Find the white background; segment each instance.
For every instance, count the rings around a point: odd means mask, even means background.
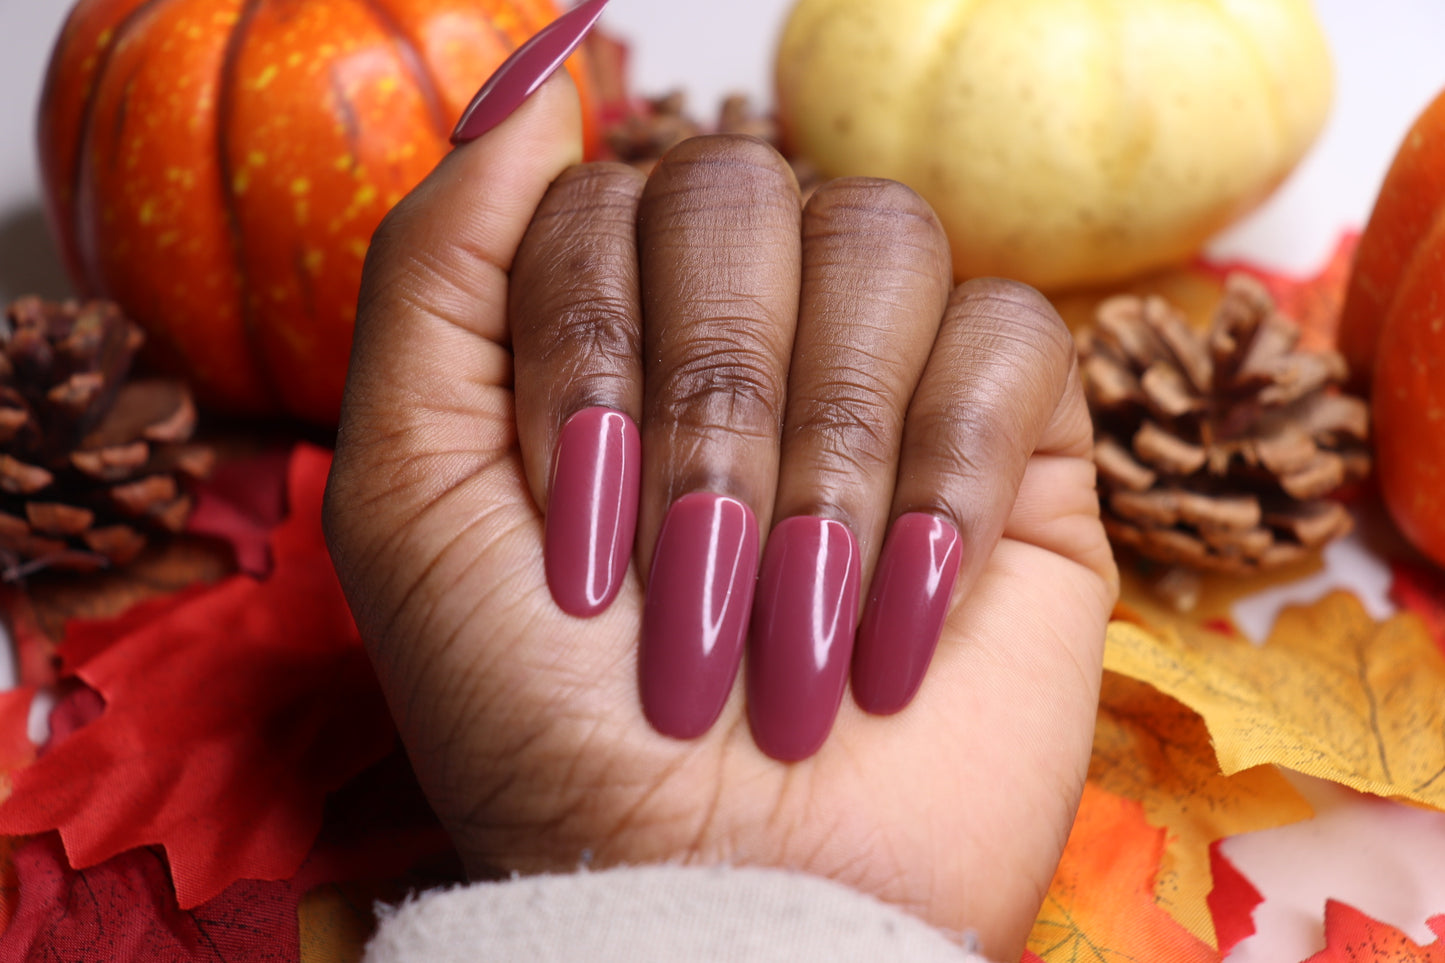
[[[1362,226],[1390,158],[1410,121],[1445,83],[1445,0],[1317,0],[1317,8],[1332,44],[1336,68],[1336,99],[1327,131],[1296,173],[1263,208],[1216,240],[1212,251],[1286,269],[1311,272],[1324,258],[1341,228]],[[1304,781],[1304,787],[1320,809],[1320,817],[1305,824],[1230,840],[1225,851],[1269,898],[1254,916],[1261,932],[1230,957],[1231,963],[1291,963],[1320,948],[1324,898],[1339,897],[1427,942],[1426,916],[1445,912],[1445,817],[1352,796],[1323,784]],[[631,43],[634,89],[645,94],[685,88],[699,115],[708,115],[722,94],[741,90],[768,104],[773,43],[791,0],[614,0],[603,22]],[[28,291],[57,296],[67,292],[40,215],[33,145],[34,106],[50,44],[69,5],[65,0],[0,0],[0,301]],[[1358,584],[1373,578],[1378,610],[1379,576],[1356,558],[1344,568]],[[1318,595],[1323,582],[1299,590]],[[1358,553],[1358,548],[1345,545],[1336,554]]]

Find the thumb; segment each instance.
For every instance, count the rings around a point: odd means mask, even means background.
[[[374,236],[364,266],[352,351],[324,514],[328,543],[360,624],[374,629],[399,600],[390,596],[389,564],[402,565],[394,539],[399,532],[415,532],[405,549],[415,557],[435,556],[458,530],[454,524],[414,525],[419,518],[439,519],[425,507],[456,489],[471,486],[462,513],[507,491],[498,479],[480,493],[472,482],[492,474],[515,439],[507,311],[508,272],[522,238],[551,181],[581,158],[581,112],[577,92],[566,72],[559,69],[508,118],[479,138],[455,150],[386,216]]]
[[[549,185],[564,169],[582,159],[581,109],[576,89],[566,71],[558,70],[508,118],[479,138],[454,150],[415,188],[390,211],[374,235],[366,258],[358,307],[345,407],[395,401],[389,397],[371,397],[375,391],[388,395],[399,388],[424,401],[428,390],[445,390],[447,378],[474,376],[478,352],[508,341],[506,317],[508,271],[526,229]]]

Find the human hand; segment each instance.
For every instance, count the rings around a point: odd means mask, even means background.
[[[673,151],[649,180],[616,165],[572,167],[580,157],[576,95],[560,74],[491,134],[455,152],[387,218],[369,254],[354,353],[325,516],[334,559],[423,787],[473,872],[571,870],[585,857],[598,864],[674,861],[776,865],[830,877],[905,907],[946,930],[975,929],[995,957],[1017,956],[1067,837],[1089,759],[1104,625],[1115,590],[1111,557],[1097,517],[1088,425],[1067,332],[1042,297],[1017,284],[980,280],[951,291],[947,249],[935,219],[914,194],[887,182],[845,181],[818,192],[802,218],[791,172],[770,148],[749,139],[701,138]],[[844,698],[835,723],[817,683],[842,685],[847,650],[822,652],[826,670],[804,678],[757,648],[760,634],[797,648],[797,638],[754,628],[743,686],[727,678],[716,722],[689,740],[660,735],[640,710],[639,644],[647,607],[675,597],[644,592],[659,560],[658,535],[674,501],[698,491],[727,496],[769,527],[789,518],[851,556],[866,599],[891,520],[917,510],[947,520],[959,535],[962,563],[928,674],[906,711],[877,717]],[[608,606],[584,619],[563,612],[549,591],[543,559],[554,452],[569,416],[600,405],[625,413],[642,428],[635,555]],[[854,618],[847,580],[763,564],[758,609],[786,607],[789,577]],[[684,573],[702,550],[691,537],[665,572]],[[803,687],[801,714],[786,705],[788,682]],[[853,668],[855,692],[871,684],[862,658]]]

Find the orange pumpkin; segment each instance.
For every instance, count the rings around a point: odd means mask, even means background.
[[[478,87],[507,55],[557,14],[550,0],[82,0],[73,9],[53,51],[40,108],[39,145],[49,215],[73,279],[86,294],[114,298],[146,329],[153,358],[190,376],[204,402],[247,415],[283,413],[326,426],[337,420],[363,259],[370,237],[386,211],[423,177],[447,151],[451,128]],[[589,114],[586,74],[576,57],[570,65]]]
[[[1398,526],[1410,541],[1441,565],[1445,565],[1445,94],[1443,90],[1414,123],[1391,164],[1360,242],[1341,320],[1340,345],[1360,383],[1370,385],[1377,474],[1385,503]]]

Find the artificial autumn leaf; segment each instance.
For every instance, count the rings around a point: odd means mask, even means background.
[[[1208,903],[1221,956],[1227,957],[1234,947],[1257,931],[1252,912],[1264,899],[1263,894],[1222,854],[1221,843],[1217,841],[1210,847],[1211,873],[1214,885],[1208,897]]]
[[[1424,621],[1431,636],[1440,649],[1445,653],[1445,575],[1440,570],[1420,562],[1395,559],[1391,561],[1392,577],[1390,597],[1400,607],[1416,614]]]
[[[0,808],[0,832],[24,835],[58,828],[73,866],[87,869],[133,847],[159,845],[167,851],[181,908],[196,907],[239,879],[286,879],[296,872],[317,837],[325,795],[383,756],[394,742],[394,729],[326,553],[320,529],[320,505],[330,457],[319,449],[301,446],[292,457],[289,486],[290,517],[272,534],[273,574],[265,582],[240,574],[185,599],[157,620],[131,630],[75,667],[76,676],[104,697],[106,712],[15,775],[15,792]]]
[[[1285,608],[1263,647],[1215,633],[1201,632],[1187,638],[1168,626],[1155,632],[1128,622],[1110,623],[1105,653],[1105,668],[1151,684],[1199,713],[1206,723],[1225,774],[1271,763],[1374,794],[1411,800],[1445,809],[1445,660],[1416,616],[1404,613],[1376,623],[1352,594],[1337,590],[1310,606]]]
[[[206,482],[196,490],[196,503],[188,522],[187,531],[192,534],[209,536],[223,540],[231,546],[239,570],[260,577],[270,570],[269,533],[280,521],[284,513],[285,481],[289,455],[285,448],[273,446],[258,453],[223,459]]]
[[[1153,888],[1164,845],[1164,830],[1150,826],[1139,803],[1116,796],[1090,783],[1086,785],[1079,811],[1059,866],[1028,940],[1028,948],[1047,963],[1086,960],[1165,960],[1175,963],[1218,961],[1218,954],[1184,928],[1154,902]]]
[[[56,834],[47,833],[25,842],[13,856],[19,884],[19,899],[11,925],[0,937],[0,959],[64,960],[68,963],[111,963],[118,960],[163,960],[169,963],[239,963],[298,960],[297,894],[289,882],[238,881],[207,903],[186,911],[178,907],[169,885],[165,859],[154,848],[133,849],[86,870],[71,870]]]
[[[1210,947],[1219,945],[1208,900],[1213,887],[1211,846],[1217,839],[1282,825],[1311,817],[1312,808],[1273,767],[1259,766],[1230,776],[1222,773],[1203,721],[1195,712],[1145,683],[1112,673],[1105,673],[1088,779],[1110,792],[1140,802],[1150,823],[1169,831],[1155,887],[1156,902]]]
[[[1304,963],[1445,963],[1445,915],[1432,916],[1426,924],[1439,939],[1423,948],[1396,928],[1373,919],[1343,902],[1331,900],[1326,904],[1325,921],[1326,947]]]

